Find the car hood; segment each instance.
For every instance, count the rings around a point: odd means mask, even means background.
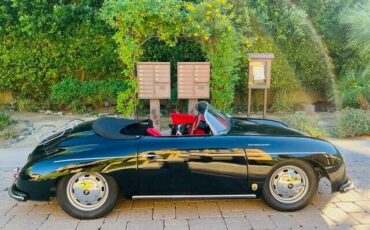
[[[239,135],[260,135],[283,136],[306,136],[308,135],[298,130],[293,129],[282,123],[277,121],[264,119],[259,119],[237,118],[231,117],[231,128],[229,134],[234,135],[232,134]]]

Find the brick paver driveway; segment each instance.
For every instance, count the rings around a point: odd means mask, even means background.
[[[11,173],[7,168],[0,169],[0,229],[7,229],[98,229],[174,229],[178,230],[185,229],[213,229],[317,229],[370,229],[370,140],[335,140],[334,142],[343,153],[348,169],[348,173],[355,183],[356,189],[344,194],[330,194],[328,182],[323,179],[320,183],[319,193],[310,205],[303,210],[289,213],[275,211],[270,208],[261,200],[158,200],[139,201],[121,200],[112,213],[104,218],[93,220],[77,220],[66,215],[55,201],[47,202],[17,202],[9,198],[7,194],[7,188],[11,182]]]

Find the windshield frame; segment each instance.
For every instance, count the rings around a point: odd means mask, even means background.
[[[203,101],[201,101],[195,106],[197,111],[204,116],[205,119],[211,130],[214,135],[221,135],[225,134],[229,132],[231,128],[231,122],[228,116],[222,112],[221,112],[215,108],[207,102]]]

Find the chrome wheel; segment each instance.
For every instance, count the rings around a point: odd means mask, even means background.
[[[293,203],[298,201],[302,199],[307,193],[309,185],[309,181],[307,175],[303,170],[298,167],[291,165],[287,165],[277,169],[272,175],[270,179],[269,185],[272,196],[277,200],[284,203]]]
[[[109,191],[108,184],[105,178],[101,175],[97,173],[78,173],[71,177],[69,181],[66,189],[67,197],[71,204],[76,208],[80,210],[89,211],[97,209],[103,205],[106,201],[108,196]]]

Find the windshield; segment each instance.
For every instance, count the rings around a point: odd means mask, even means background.
[[[199,102],[196,106],[196,110],[201,114],[203,115],[207,123],[210,127],[214,135],[219,135],[227,133],[230,129],[231,127],[231,123],[228,117],[223,113],[219,111],[212,106],[206,102]]]

